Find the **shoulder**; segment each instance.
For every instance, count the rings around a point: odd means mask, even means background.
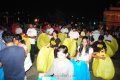
[[[15,49],[17,51],[24,51],[23,47],[17,46],[11,46],[10,49]]]
[[[91,47],[90,46],[89,51],[93,51],[93,48]]]
[[[58,38],[56,39],[60,41],[60,39]]]

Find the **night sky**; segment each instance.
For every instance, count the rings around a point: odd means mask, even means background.
[[[76,0],[59,0],[61,1],[56,0],[52,1],[53,0],[47,0],[49,1],[45,0],[44,1],[42,0],[37,1],[33,0],[27,0],[29,1],[25,0],[24,1],[22,0],[17,0],[13,2],[10,1],[12,0],[9,0],[9,3],[8,1],[0,2],[0,10],[6,10],[10,12],[11,12],[15,13],[14,12],[19,10],[20,11],[22,10],[32,15],[44,15],[44,16],[48,14],[49,13],[53,13],[57,10],[61,11],[66,15],[72,15],[77,16],[79,17],[84,16],[90,19],[94,18],[101,19],[103,14],[103,11],[106,9],[104,8],[109,8],[111,4],[115,4],[118,1],[120,0],[78,0],[80,1]]]

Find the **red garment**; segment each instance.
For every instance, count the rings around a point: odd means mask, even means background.
[[[47,28],[48,27],[44,26],[42,28],[42,32],[45,32]]]
[[[55,31],[56,29],[59,33],[60,31],[60,30],[59,26],[55,26],[53,27]]]
[[[12,33],[15,34],[16,32],[16,24],[13,24],[12,27]]]

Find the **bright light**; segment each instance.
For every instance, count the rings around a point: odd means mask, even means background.
[[[96,23],[97,22],[92,23],[95,25]]]
[[[39,20],[35,19],[34,22],[37,22]]]

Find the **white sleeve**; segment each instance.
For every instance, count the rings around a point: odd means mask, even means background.
[[[79,47],[78,45],[77,51],[79,52],[80,45]]]
[[[93,52],[93,48],[89,48],[89,54],[92,54]]]
[[[77,33],[77,38],[79,38],[79,36],[80,36],[78,32]]]
[[[112,40],[112,36],[110,34],[109,39],[111,42]]]
[[[37,36],[37,30],[35,28],[34,32],[34,36]]]
[[[29,29],[28,29],[26,34],[29,36]]]

